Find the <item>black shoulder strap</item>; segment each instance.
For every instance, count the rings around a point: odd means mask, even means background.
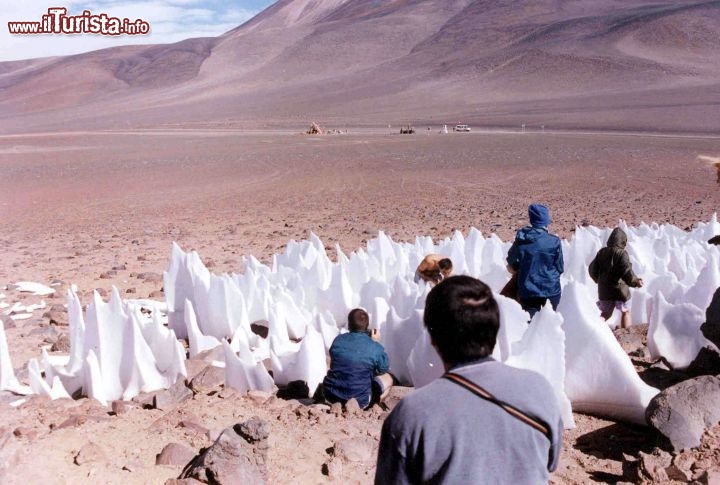
[[[550,441],[550,454],[548,464],[549,469],[553,459],[553,440],[551,428],[544,420],[531,416],[515,407],[507,403],[496,398],[489,392],[468,379],[456,373],[448,372],[441,376],[465,388],[480,397],[499,406],[509,414],[539,431]]]

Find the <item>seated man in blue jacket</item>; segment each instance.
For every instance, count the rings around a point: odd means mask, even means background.
[[[382,345],[376,341],[380,337],[375,330],[372,334],[368,332],[369,316],[367,312],[359,307],[350,311],[348,318],[348,333],[338,335],[333,342],[330,349],[330,368],[323,382],[323,390],[326,400],[332,403],[337,402],[344,404],[351,398],[355,398],[361,408],[368,408],[374,396],[379,402],[386,396],[393,382],[391,374],[387,374],[389,367],[389,359]]]
[[[549,210],[542,204],[531,204],[528,209],[528,213],[530,225],[519,230],[507,256],[508,269],[513,273],[517,273],[518,291],[518,299],[523,309],[529,312],[531,318],[548,300],[555,310],[561,298],[561,290],[560,277],[564,270],[564,263],[560,239],[556,236],[549,233],[547,227],[552,222]]]

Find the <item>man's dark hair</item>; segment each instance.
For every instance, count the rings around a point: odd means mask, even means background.
[[[369,315],[364,309],[360,308],[355,308],[349,312],[348,317],[348,328],[350,332],[367,332],[369,324]]]
[[[452,262],[450,258],[444,258],[438,261],[438,266],[440,270],[449,270],[453,268]]]
[[[494,348],[500,323],[499,308],[490,288],[480,280],[464,275],[448,277],[434,287],[427,296],[424,315],[424,322],[443,361],[451,365],[469,362],[489,356]]]

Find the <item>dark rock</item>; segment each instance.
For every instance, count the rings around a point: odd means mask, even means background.
[[[701,349],[698,354],[685,371],[690,376],[712,375],[716,375],[720,374],[720,354],[716,347],[706,346]]]
[[[262,338],[267,338],[269,333],[269,322],[265,320],[262,320],[251,323],[250,327],[252,332]]]
[[[305,399],[309,397],[310,393],[308,385],[305,381],[300,380],[296,380],[288,383],[285,387],[278,389],[277,396],[282,399]]]
[[[204,483],[222,485],[226,485],[238,483],[266,483],[269,424],[256,417],[250,420],[225,429],[210,447],[201,452],[186,468],[179,478],[194,478]]]
[[[101,462],[107,460],[105,453],[99,445],[93,442],[88,442],[81,448],[74,458],[74,463],[77,465],[82,465],[87,463],[96,462]]]
[[[720,288],[717,288],[714,294],[710,304],[706,310],[706,321],[701,325],[700,329],[704,336],[718,347],[720,348]]]
[[[189,388],[196,393],[207,394],[213,391],[218,391],[225,381],[225,369],[211,365],[206,365],[204,369],[199,372],[189,383]]]
[[[195,451],[184,445],[177,443],[169,443],[164,447],[160,453],[156,455],[155,465],[161,465],[184,466],[188,463],[195,457]]]
[[[124,263],[122,264],[118,264],[112,267],[112,270],[117,272],[118,271],[124,271],[127,269],[125,264]]]
[[[720,400],[720,378],[712,376],[703,376],[681,382],[662,391],[652,399],[646,411],[646,420],[663,435],[669,440],[670,444],[675,451],[699,446],[701,437],[706,428],[716,424],[720,419],[720,407],[716,405]]]
[[[126,294],[136,294],[137,292],[136,288],[132,287],[128,288],[125,291]]]
[[[167,411],[176,407],[185,401],[193,397],[193,392],[187,388],[182,380],[179,380],[167,390],[157,392],[153,397],[153,408]]]

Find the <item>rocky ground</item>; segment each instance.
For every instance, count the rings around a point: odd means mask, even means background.
[[[381,229],[397,240],[412,240],[420,234],[440,238],[474,227],[507,240],[524,221],[528,202],[548,203],[553,214],[552,230],[567,239],[578,224],[613,225],[618,221],[673,223],[683,228],[710,218],[720,205],[714,172],[694,159],[700,154],[714,154],[717,138],[645,136],[635,134],[481,133],[440,135],[435,132],[403,136],[377,130],[318,137],[301,136],[298,131],[245,133],[216,131],[96,133],[0,137],[0,283],[6,304],[45,304],[21,320],[3,316],[13,363],[21,380],[28,373],[24,364],[45,346],[58,353],[68,350],[64,289],[75,283],[85,305],[94,289],[106,294],[114,284],[126,298],[162,298],[162,273],[168,263],[171,243],[176,240],[185,249],[197,249],[212,272],[241,272],[245,255],[267,261],[291,239],[305,238],[310,230],[319,235],[332,254],[337,243],[347,252],[360,248]],[[18,408],[8,405],[17,397],[0,392],[0,473],[3,483],[161,483],[180,474],[190,457],[211,444],[222,430],[257,416],[268,423],[267,446],[262,453],[270,483],[368,482],[374,474],[374,454],[386,409],[375,408],[364,413],[314,405],[302,400],[258,393],[243,397],[228,389],[204,360],[190,362],[188,383],[158,397],[148,396],[107,409],[87,399],[49,401],[36,397]],[[711,481],[717,477],[720,427],[709,428],[699,448],[672,456],[660,454],[661,436],[649,429],[576,414],[577,428],[566,431],[560,467],[551,480],[556,483],[640,481],[640,472],[649,480]],[[681,378],[646,359],[640,325],[631,336],[621,336],[640,374],[664,387]],[[56,295],[41,299],[13,290],[12,283],[29,280],[56,286]],[[156,457],[171,442],[176,445],[157,465]],[[391,404],[409,389],[396,389]]]

